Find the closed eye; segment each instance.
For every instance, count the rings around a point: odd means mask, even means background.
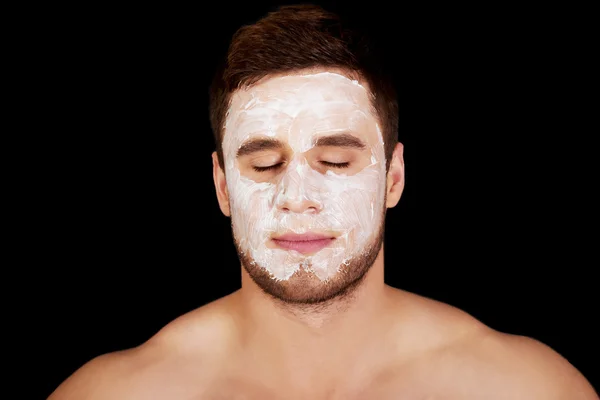
[[[283,162],[272,165],[264,167],[254,166],[252,167],[255,171],[260,172],[266,172],[266,171],[278,169],[283,163]],[[320,161],[321,164],[328,167],[337,168],[345,168],[349,167],[350,162],[339,163],[335,163],[324,161]]]
[[[258,172],[264,172],[269,170],[273,170],[278,168],[283,164],[282,162],[269,166],[263,167],[253,166],[253,169]]]
[[[350,163],[349,162],[339,163],[333,163],[325,161],[321,161],[320,163],[326,166],[336,168],[346,168],[348,167]]]

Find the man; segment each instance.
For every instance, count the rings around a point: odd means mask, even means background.
[[[385,285],[383,239],[386,210],[398,204],[404,188],[403,144],[398,141],[398,104],[391,84],[367,46],[331,14],[314,6],[287,6],[238,31],[233,37],[224,68],[217,74],[211,92],[211,119],[217,148],[213,155],[213,175],[220,210],[231,219],[233,234],[242,267],[242,289],[191,312],[170,323],[147,342],[135,348],[99,356],[86,364],[56,389],[49,399],[543,399],[599,399],[590,384],[567,360],[537,340],[496,332],[456,308]]]

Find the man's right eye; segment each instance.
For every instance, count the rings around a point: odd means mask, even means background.
[[[255,171],[259,172],[263,172],[276,169],[280,167],[283,163],[281,161],[280,163],[269,166],[263,167],[254,166],[252,167]]]

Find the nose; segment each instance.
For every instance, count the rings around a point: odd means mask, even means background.
[[[317,188],[313,188],[307,181],[302,169],[303,168],[299,166],[287,172],[280,182],[280,189],[276,201],[277,208],[283,212],[289,213],[308,214],[314,214],[319,213],[322,209],[322,204],[318,199],[319,196]]]
[[[286,197],[284,201],[280,203],[279,209],[284,212],[289,212],[301,214],[315,214],[321,211],[321,205],[319,202],[309,199],[305,197],[293,198]]]

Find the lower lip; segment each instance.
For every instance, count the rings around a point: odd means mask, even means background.
[[[287,250],[294,250],[299,252],[303,254],[308,254],[317,252],[327,246],[335,240],[334,238],[323,239],[306,241],[290,241],[273,239],[273,242],[280,248]]]

